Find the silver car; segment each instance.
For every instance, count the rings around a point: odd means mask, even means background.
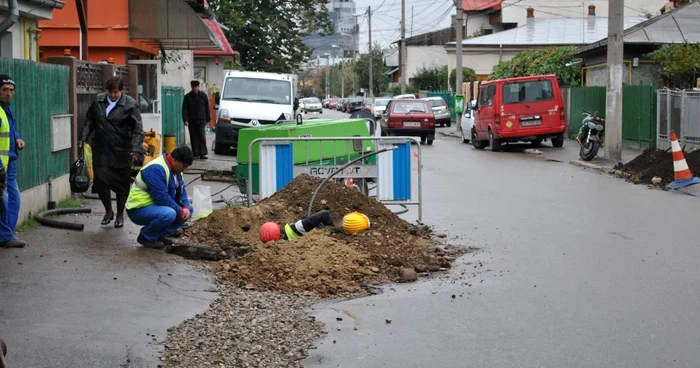
[[[428,101],[432,108],[435,118],[435,122],[436,126],[438,125],[450,127],[451,125],[451,113],[447,104],[442,97],[428,97],[423,99],[424,100]]]
[[[314,97],[309,97],[311,98],[304,98],[303,101],[303,111],[304,113],[313,112],[317,112],[322,113],[323,108],[322,103],[318,98]]]

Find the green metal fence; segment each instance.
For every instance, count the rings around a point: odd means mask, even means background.
[[[163,101],[162,106],[162,115],[163,135],[172,134],[176,136],[176,143],[178,146],[185,143],[185,127],[182,118],[182,103],[184,95],[184,88],[180,87],[167,86],[163,86],[161,91]]]
[[[428,91],[427,97],[440,97],[444,99],[447,104],[451,112],[451,121],[456,122],[456,115],[454,107],[454,98],[455,94],[448,91]]]
[[[656,146],[656,111],[657,99],[654,87],[645,85],[625,85],[623,89],[623,122],[622,126],[623,146],[633,148],[648,148]],[[606,96],[606,87],[573,87],[571,91],[571,96],[569,130],[569,137],[573,139],[579,131],[583,117],[583,109],[593,112],[597,112],[599,116],[605,118]]]
[[[650,85],[638,85],[636,86],[624,86],[623,91],[623,124],[622,128],[623,145],[627,147],[644,149],[656,147],[656,136],[657,124],[656,120],[657,96],[655,87]]]
[[[48,177],[56,178],[68,174],[70,169],[69,149],[52,152],[52,131],[51,116],[69,113],[69,68],[64,66],[40,63],[30,61],[4,58],[0,58],[0,73],[10,75],[16,82],[15,94],[13,98],[12,109],[16,119],[16,126],[26,145],[18,160],[18,185],[22,191],[48,182]]]

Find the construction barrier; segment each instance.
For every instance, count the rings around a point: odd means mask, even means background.
[[[305,174],[321,178],[326,178],[335,173],[334,178],[345,179],[360,179],[376,183],[376,199],[386,205],[410,205],[418,207],[418,220],[422,222],[422,195],[421,150],[420,141],[412,137],[301,137],[297,138],[257,138],[248,145],[248,157],[253,157],[253,147],[258,144],[259,200],[270,196],[284,187],[298,175]],[[321,150],[320,161],[312,162],[307,159],[301,163],[295,163],[295,145],[305,145],[308,153],[309,145]],[[383,150],[392,149],[376,155],[376,159],[369,158],[347,165],[351,161],[361,155]],[[247,180],[246,187],[248,206],[252,205],[253,197],[252,180]],[[417,158],[417,168],[415,177],[412,170],[412,158]],[[355,155],[350,155],[350,149],[338,149],[338,143],[354,149]],[[248,164],[248,179],[253,177],[253,165]],[[415,143],[415,152],[412,151],[411,142]],[[415,194],[413,190],[414,181],[417,189]],[[325,146],[326,154],[322,154]],[[337,155],[338,150],[343,153]],[[299,155],[299,146],[296,155]]]

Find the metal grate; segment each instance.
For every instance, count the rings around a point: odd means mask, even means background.
[[[103,70],[101,65],[83,61],[77,61],[77,93],[97,93],[103,90]]]
[[[130,75],[128,66],[119,66],[118,68],[117,66],[116,76],[122,80],[124,84],[124,87],[123,92],[128,95],[132,96],[130,92],[131,92],[129,87],[130,85]]]

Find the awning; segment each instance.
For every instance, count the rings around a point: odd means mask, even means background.
[[[208,27],[192,8],[182,0],[129,0],[129,28],[130,38],[134,40],[152,40],[166,50],[192,50],[196,49],[223,50],[223,46],[212,30]]]
[[[489,9],[501,9],[502,5],[502,0],[462,0],[463,8],[464,12],[470,12],[481,11]]]
[[[224,32],[220,26],[219,23],[214,20],[208,19],[204,19],[205,23],[208,27],[216,36],[219,41],[223,46],[223,50],[196,49],[193,52],[194,55],[216,56],[231,56],[235,55],[235,53],[227,39]]]
[[[391,75],[398,71],[399,69],[400,68],[395,68],[389,71],[384,73],[386,75]]]

